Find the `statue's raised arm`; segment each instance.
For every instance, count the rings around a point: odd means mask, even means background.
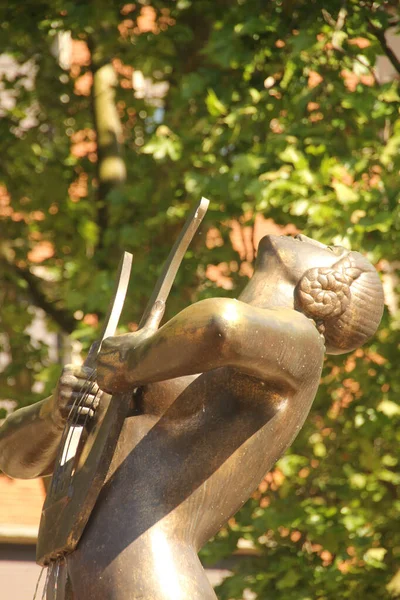
[[[265,236],[260,245],[255,274],[238,301],[224,298],[209,299],[190,306],[166,324],[151,337],[144,337],[141,332],[109,338],[105,341],[98,363],[98,382],[105,391],[112,392],[122,391],[145,384],[199,373],[222,367],[232,367],[264,381],[280,381],[283,385],[294,388],[310,380],[310,374],[322,367],[321,357],[324,350],[333,354],[347,352],[363,344],[375,331],[382,315],[383,298],[381,285],[375,270],[362,255],[337,247],[327,247],[304,236],[290,237]],[[299,347],[304,354],[304,361],[298,355]]]

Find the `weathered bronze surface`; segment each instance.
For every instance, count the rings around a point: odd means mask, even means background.
[[[78,425],[83,406],[93,407],[94,399],[89,404],[85,402],[87,393],[93,386],[90,381],[82,389],[76,392],[77,398],[69,413],[55,464],[52,478],[43,508],[37,547],[37,563],[44,565],[63,558],[67,554],[75,550],[92,511],[105,480],[120,432],[131,405],[131,395],[116,395],[100,394],[98,405],[91,419],[84,418],[84,427]],[[150,336],[158,327],[165,310],[165,304],[177,272],[185,253],[205,214],[210,202],[203,197],[190,215],[167,260],[139,324],[141,338]],[[104,339],[115,333],[124,302],[128,286],[132,260],[132,255],[125,252],[119,267],[115,292],[98,342],[94,343],[84,364],[88,371],[95,369],[98,352]],[[71,446],[75,446],[71,454]],[[77,440],[72,437],[77,434]]]
[[[364,343],[377,330],[383,309],[383,292],[376,270],[360,254],[336,247],[327,247],[304,237],[267,236],[260,242],[255,273],[237,301],[225,298],[207,299],[188,307],[147,338],[140,332],[105,339],[97,363],[99,386],[109,394],[135,393],[133,410],[125,420],[107,477],[80,543],[67,562],[71,598],[75,600],[113,599],[118,600],[211,600],[216,598],[197,557],[197,550],[240,508],[299,432],[317,391],[325,351],[336,354],[347,352]],[[52,434],[49,403],[35,424],[30,413],[13,420],[0,431],[0,466],[11,474],[30,476],[33,470],[26,469],[28,449],[20,442],[26,430],[43,433],[47,417],[48,432]],[[51,452],[42,440],[43,456],[35,461],[37,474],[48,469]],[[32,444],[31,456],[41,445]],[[14,454],[6,450],[11,442]]]

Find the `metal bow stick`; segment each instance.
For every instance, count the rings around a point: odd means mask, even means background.
[[[93,389],[95,382],[95,370],[96,358],[103,340],[115,332],[124,302],[131,268],[132,256],[128,253],[124,253],[120,266],[115,293],[99,340],[93,344],[84,365],[92,369],[92,374],[86,382],[69,416],[63,433],[50,487],[43,508],[37,547],[37,562],[43,566],[61,560],[75,549],[81,537],[105,480],[124,421],[131,407],[131,393],[111,396],[100,392],[98,398],[94,397],[90,407],[94,412],[94,416],[89,419],[87,413],[82,422],[81,411]],[[165,308],[165,304],[183,257],[207,210],[209,201],[203,198],[189,216],[165,263],[139,324],[139,328],[144,328],[152,314],[156,314],[157,323],[152,322],[151,334],[160,323]]]

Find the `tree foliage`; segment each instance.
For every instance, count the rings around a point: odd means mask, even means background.
[[[400,566],[398,430],[400,385],[395,376],[400,335],[394,274],[398,258],[400,141],[399,86],[400,62],[393,53],[386,33],[399,25],[398,2],[347,0],[321,4],[316,0],[157,1],[128,4],[121,2],[64,2],[57,0],[29,5],[9,1],[1,11],[3,52],[14,60],[15,72],[3,75],[1,132],[0,257],[3,343],[14,359],[5,369],[0,395],[22,403],[36,400],[31,384],[41,379],[49,392],[58,374],[44,344],[33,345],[27,330],[32,317],[32,303],[45,311],[49,329],[71,335],[87,349],[106,310],[115,269],[122,248],[134,253],[133,283],[122,322],[137,323],[163,261],[190,205],[203,194],[212,200],[206,226],[185,259],[168,306],[170,315],[195,299],[215,295],[237,295],[247,280],[254,254],[229,243],[234,225],[251,244],[257,213],[282,225],[291,225],[316,238],[366,252],[384,276],[391,307],[373,344],[347,357],[327,360],[315,407],[296,441],[240,512],[203,551],[203,559],[210,562],[233,553],[246,539],[256,551],[256,558],[238,564],[237,571],[218,589],[220,599],[241,598],[246,588],[262,599],[388,598],[400,591],[395,575]],[[82,60],[63,67],[54,49],[67,31],[83,54]],[[118,80],[104,83],[109,93],[107,106],[96,110],[96,76],[112,64]],[[387,55],[397,76],[386,82],[373,69],[379,55]],[[209,264],[216,268],[222,277],[210,277]]]

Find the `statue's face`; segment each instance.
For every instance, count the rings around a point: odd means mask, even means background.
[[[331,267],[349,252],[345,249],[338,246],[326,246],[303,235],[299,235],[295,237],[267,235],[261,241],[258,250],[257,267],[261,269],[274,270],[278,270],[289,281],[295,285],[309,268]]]

